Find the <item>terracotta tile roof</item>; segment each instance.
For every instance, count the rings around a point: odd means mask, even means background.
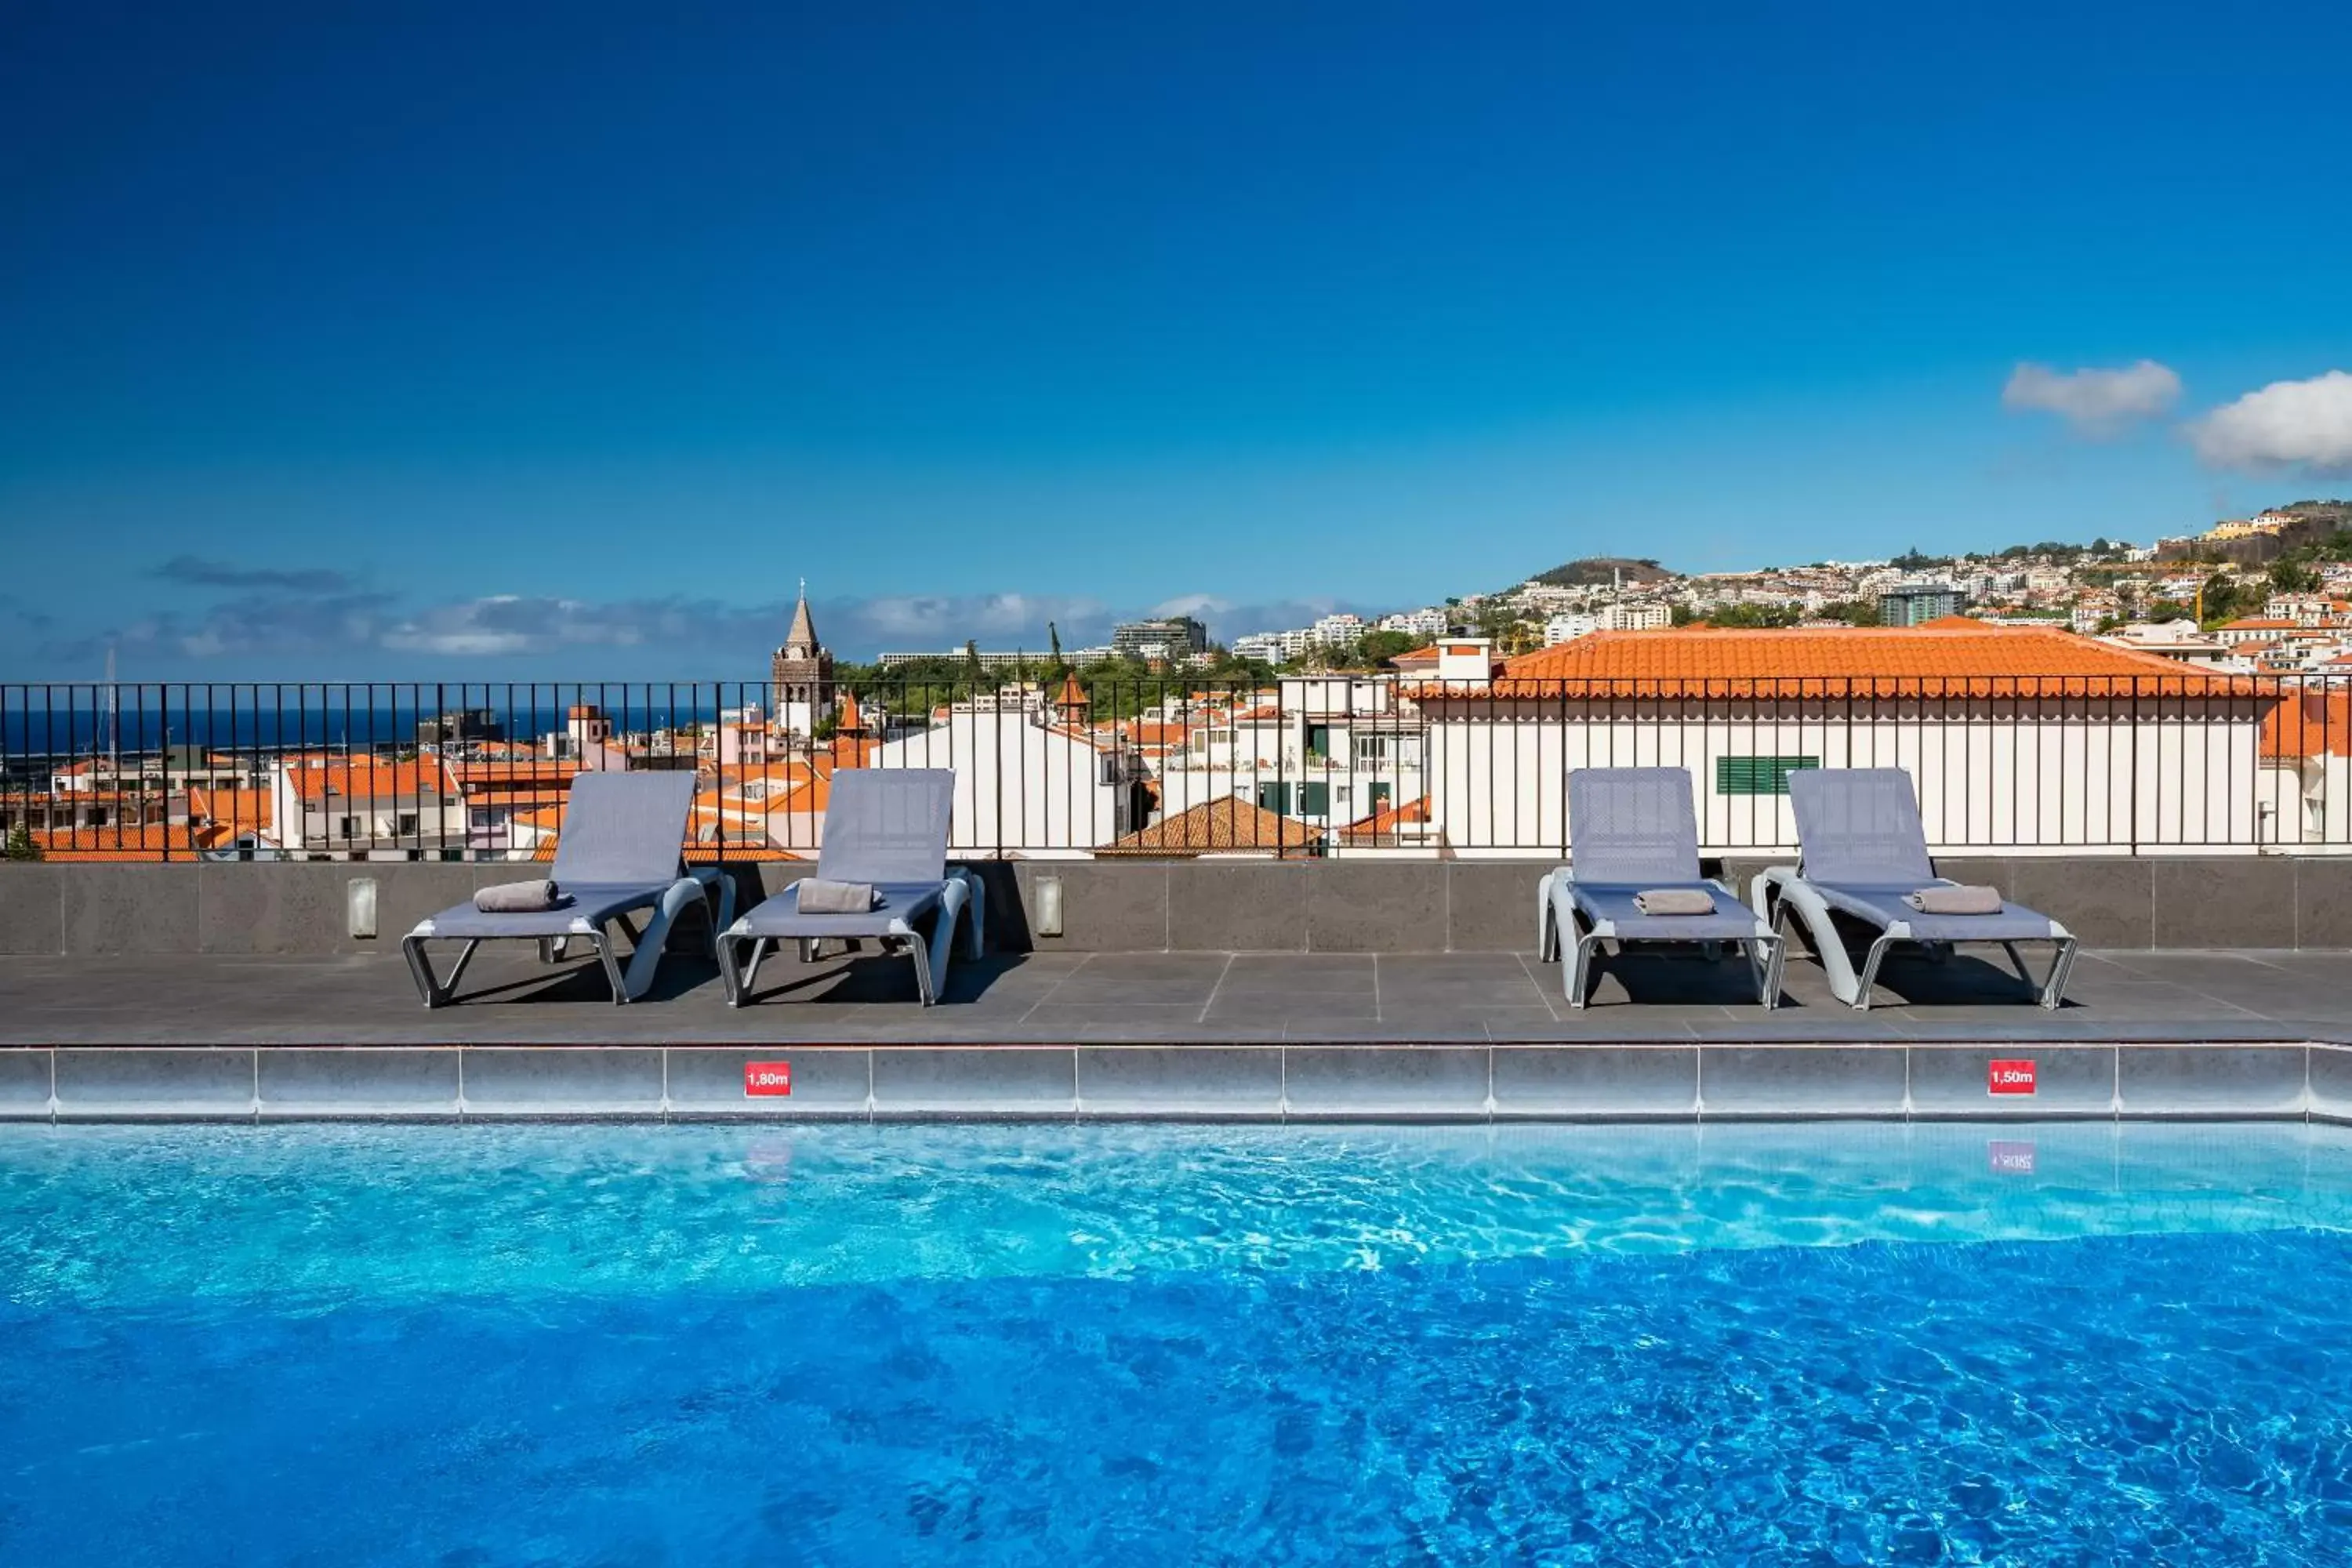
[[[1323,833],[1297,819],[1279,816],[1235,796],[1223,796],[1097,848],[1096,854],[1151,857],[1186,857],[1208,853],[1251,851],[1304,853],[1320,846]]]
[[[2352,756],[2352,692],[2303,692],[2278,703],[2263,720],[2260,753],[2265,761],[2294,761],[2326,755]]]
[[[1350,847],[1393,847],[1408,841],[1418,844],[1425,841],[1423,834],[1404,835],[1403,828],[1426,826],[1432,820],[1431,798],[1426,795],[1403,804],[1386,806],[1338,830],[1341,844]]]
[[[371,800],[425,795],[456,795],[461,793],[446,764],[437,761],[387,762],[370,759],[340,759],[323,766],[289,767],[285,773],[296,793],[306,802],[337,795],[350,799]]]
[[[2242,617],[2224,624],[2221,630],[2298,630],[2298,623],[2291,619],[2270,617]]]
[[[1596,633],[1507,660],[1493,686],[1457,693],[1473,696],[1626,696],[1694,698],[1848,695],[1985,697],[2090,695],[2116,691],[2172,695],[2247,694],[2257,689],[2249,679],[2189,670],[2174,661],[2047,626],[1996,626],[1958,616],[1909,628],[1723,629]],[[1447,695],[1445,687],[1418,688],[1424,700]]]
[[[583,770],[579,762],[572,760],[502,760],[458,761],[447,765],[460,785],[467,788],[540,783],[567,785]]]
[[[198,841],[208,846],[249,832],[267,834],[273,831],[274,795],[267,789],[233,789],[196,785],[189,789],[189,816],[205,823],[197,834]]]
[[[195,841],[189,827],[151,824],[140,827],[114,826],[33,830],[29,836],[47,861],[82,863],[160,861],[168,855],[176,859],[194,859]]]

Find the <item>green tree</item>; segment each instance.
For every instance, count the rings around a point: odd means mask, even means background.
[[[1714,614],[1711,623],[1719,627],[1737,629],[1762,629],[1781,628],[1795,626],[1802,617],[1802,612],[1795,606],[1744,604],[1724,607]]]
[[[2308,594],[2318,589],[2320,579],[2315,568],[2291,558],[2282,558],[2269,568],[2268,580],[2270,591],[2274,594],[2289,595]]]
[[[1412,650],[1422,644],[1409,633],[1391,630],[1375,630],[1365,634],[1357,646],[1356,652],[1362,668],[1376,668],[1400,655]]]
[[[2209,629],[2237,618],[2245,612],[2248,591],[2235,577],[2226,573],[2215,573],[2206,580],[2202,598],[2202,616],[2200,626]]]
[[[5,847],[0,847],[0,860],[17,862],[40,861],[43,858],[43,848],[32,838],[27,823],[20,821],[12,826],[5,839]]]
[[[1881,612],[1876,602],[1864,600],[1852,600],[1826,604],[1819,613],[1821,618],[1843,622],[1851,626],[1874,627],[1882,625]]]

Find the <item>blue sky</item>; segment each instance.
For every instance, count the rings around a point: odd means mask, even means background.
[[[825,636],[843,650],[1093,635],[1109,616],[1194,602],[1229,636],[1326,604],[1385,609],[1503,584],[1581,553],[1636,553],[1688,570],[2100,534],[2145,539],[2305,495],[2352,493],[2351,321],[2345,288],[2352,7],[2032,5],[918,7],[229,6],[12,5],[0,88],[0,679],[89,677],[113,640],[128,677],[726,676],[754,670],[805,576]]]

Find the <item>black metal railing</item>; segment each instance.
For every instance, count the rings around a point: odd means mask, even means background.
[[[530,858],[551,856],[571,779],[585,769],[690,769],[701,779],[683,847],[697,861],[815,857],[831,777],[844,767],[943,767],[958,773],[951,846],[961,857],[1562,855],[1571,847],[1565,780],[1579,766],[1669,765],[1691,770],[1701,838],[1707,853],[1783,853],[1796,847],[1786,779],[1804,766],[1896,766],[1914,774],[1930,844],[1941,850],[2352,849],[2352,692],[2336,682],[2183,672],[2178,676],[1444,682],[1392,678],[1293,677],[1255,684],[1141,676],[1012,683],[879,679],[809,689],[749,682],[0,684],[0,843],[47,859]]]

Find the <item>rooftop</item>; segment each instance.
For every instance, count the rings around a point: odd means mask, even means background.
[[[1963,617],[1947,617],[1917,626],[1895,628],[1825,627],[1760,630],[1714,628],[1595,633],[1506,660],[1499,674],[1507,695],[1511,683],[1565,681],[1639,682],[1645,695],[1717,695],[1748,683],[1813,679],[1887,681],[1902,689],[2008,694],[2060,679],[2137,682],[2169,694],[2227,694],[2244,689],[2231,678],[2188,671],[2176,662],[2051,626],[1995,626]]]
[[[952,968],[940,1006],[919,1007],[908,963],[867,952],[801,964],[788,954],[769,961],[754,1004],[730,1010],[708,958],[672,953],[650,997],[616,1008],[592,959],[541,966],[521,944],[486,948],[466,974],[467,1001],[431,1012],[421,1007],[397,952],[362,956],[142,954],[0,956],[0,1047],[760,1044],[795,1045],[1377,1043],[1381,1044],[2325,1041],[2352,1043],[2352,952],[2107,950],[2081,956],[2063,1010],[2045,1014],[1995,958],[1889,959],[1874,1008],[1861,1014],[1834,1002],[1811,961],[1792,961],[1780,1008],[1759,1007],[1745,963],[1647,954],[1607,961],[1591,1006],[1568,1007],[1557,967],[1523,953],[1166,952],[999,953]]]

